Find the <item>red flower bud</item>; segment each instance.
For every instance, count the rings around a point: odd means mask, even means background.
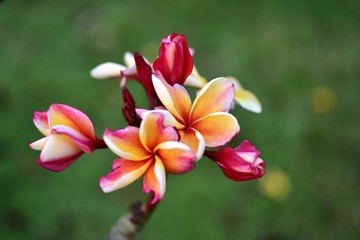
[[[153,69],[160,72],[165,79],[169,84],[173,85],[177,83],[182,85],[185,81],[187,77],[191,74],[193,67],[193,62],[191,54],[185,36],[174,33],[168,36],[167,38],[163,38],[161,44],[159,51],[159,57],[154,61],[153,65]]]
[[[220,150],[216,152],[208,151],[205,152],[205,155],[212,159],[216,163],[219,165],[225,175],[230,179],[236,181],[241,181],[254,179],[262,177],[265,173],[264,167],[266,163],[261,159],[257,157],[262,153],[257,151],[254,145],[252,145],[249,141],[245,140],[237,147],[233,149],[229,147],[225,147]]]
[[[152,79],[151,77],[153,73],[152,70],[151,66],[147,63],[146,62],[144,58],[137,52],[134,53],[134,58],[136,66],[137,74],[137,78],[139,81],[144,87],[148,94],[155,94],[155,91],[152,83]]]
[[[154,88],[152,81],[152,76],[153,72],[151,67],[143,57],[137,52],[136,53],[135,51],[134,56],[135,65],[128,68],[123,71],[121,71],[121,76],[125,78],[130,78],[139,81],[139,82],[144,88],[145,89],[148,100],[151,109],[152,108],[157,105],[161,103],[160,102]],[[127,108],[132,106],[124,106],[124,108]],[[125,83],[124,85],[121,87],[125,87]],[[123,110],[123,112],[128,110]]]
[[[131,126],[135,126],[139,127],[140,125],[140,120],[136,113],[136,105],[134,100],[128,89],[124,87],[122,90],[122,92],[124,104],[122,107],[122,112],[125,119],[128,123]]]

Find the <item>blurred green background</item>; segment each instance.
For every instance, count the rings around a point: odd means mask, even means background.
[[[202,75],[209,79],[230,75],[236,76],[246,88],[254,92],[262,102],[263,114],[254,114],[238,107],[232,112],[239,120],[241,132],[232,144],[248,139],[263,152],[262,157],[267,162],[267,174],[263,179],[246,182],[233,182],[227,179],[216,165],[207,159],[200,161],[195,169],[188,174],[169,177],[165,196],[138,239],[208,239],[257,239],[262,240],[285,239],[360,239],[360,177],[359,173],[360,113],[358,109],[360,81],[360,7],[358,1],[250,1],[226,0],[215,2],[203,0],[165,1],[161,0],[133,1],[88,1],[84,0],[64,1],[49,0],[15,1],[3,1],[0,5],[0,195],[0,239],[34,239],[39,240],[62,239],[104,239],[109,229],[132,201],[147,198],[142,192],[140,181],[116,192],[104,195],[98,185],[98,178],[109,172],[112,160],[117,156],[105,149],[84,156],[63,172],[55,173],[44,170],[36,164],[39,153],[28,148],[27,141],[35,141],[42,136],[32,123],[32,113],[36,110],[45,111],[52,102],[64,103],[82,110],[92,119],[99,137],[105,128],[118,129],[125,126],[120,109],[122,103],[117,81],[103,81],[91,79],[88,72],[95,66],[106,61],[123,63],[123,52],[138,51],[152,61],[156,57],[161,38],[173,32],[186,34],[190,46],[196,49],[194,61]],[[138,105],[146,107],[146,100],[141,89],[136,96]],[[132,83],[133,92],[140,86]]]

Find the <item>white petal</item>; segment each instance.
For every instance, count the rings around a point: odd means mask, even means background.
[[[100,79],[104,79],[120,77],[120,71],[125,70],[126,67],[122,65],[115,63],[111,62],[108,62],[101,64],[91,70],[90,74],[93,78]]]
[[[61,134],[53,134],[49,136],[47,141],[41,153],[40,158],[42,162],[61,160],[67,158],[75,156],[81,153],[82,152],[74,142],[68,136]]]
[[[129,66],[123,70],[122,71],[123,75],[128,76],[134,75],[137,74],[137,69],[135,64]]]
[[[35,150],[42,151],[48,139],[48,137],[43,137],[45,138],[42,138],[34,142],[30,143],[29,144],[30,147]]]
[[[162,198],[164,196],[166,188],[166,177],[164,165],[162,164],[161,160],[156,157],[156,160],[154,169],[155,175],[160,184],[160,198]]]
[[[159,144],[158,144],[154,150],[155,152],[160,149],[168,150],[171,149],[177,149],[184,150],[188,151],[192,149],[187,145],[183,143],[175,141],[165,141],[167,142],[163,142]]]
[[[197,161],[199,161],[203,155],[203,154],[205,150],[205,141],[203,137],[200,132],[199,132],[195,130],[196,136],[197,137],[199,141],[199,145],[198,150],[196,153],[197,159]]]
[[[175,129],[180,129],[184,128],[184,125],[183,125],[177,121],[173,115],[167,110],[159,110],[161,109],[155,110],[149,110],[143,111],[139,109],[138,111],[137,109],[137,114],[139,114],[141,119],[143,119],[148,115],[155,112],[157,113],[161,113],[164,117],[164,123],[163,121],[164,127],[171,126],[177,128]]]
[[[134,56],[133,54],[129,52],[125,52],[124,57],[124,62],[126,66],[136,65],[135,64]]]

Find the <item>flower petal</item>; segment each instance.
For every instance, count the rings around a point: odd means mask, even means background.
[[[190,122],[196,121],[196,120],[205,116],[211,113],[218,112],[228,112],[231,106],[232,100],[233,102],[235,92],[234,89],[234,85],[230,81],[225,78],[216,78],[211,81],[204,86],[200,91],[195,100],[191,108],[190,117]]]
[[[106,144],[114,153],[121,157],[126,159],[135,161],[139,161],[147,159],[151,156],[151,153],[146,150],[141,143],[139,136],[139,128],[130,126],[123,129],[114,131],[106,129],[103,137]]]
[[[159,56],[153,63],[153,67],[155,71],[159,71],[167,82],[173,85],[176,83],[183,85],[183,84],[187,77],[192,73],[193,63],[191,54],[187,44],[186,37],[175,33],[174,34],[170,34],[167,38],[163,38],[161,44],[159,51]]]
[[[240,143],[238,147],[234,148],[234,150],[238,156],[239,156],[245,160],[246,161],[252,163],[256,161],[261,153],[261,152],[257,150],[255,146],[251,144],[248,140],[244,140],[244,141]]]
[[[264,175],[265,171],[264,169],[265,163],[262,159],[258,158],[255,162],[250,162],[246,161],[242,158],[231,148],[227,146],[216,152],[206,151],[206,155],[211,158],[214,162],[218,164],[218,165],[226,176],[230,179],[236,181],[240,181],[249,180],[253,179],[258,178]]]
[[[192,128],[188,128],[188,129],[179,131],[180,137],[180,142],[185,144],[191,148],[196,155],[197,162],[199,160],[200,160],[203,155],[205,148],[205,141],[202,135],[196,130]]]
[[[227,76],[226,78],[234,84],[235,90],[235,91],[244,89],[242,85],[241,85],[239,80],[232,76]]]
[[[120,76],[125,76],[127,77],[136,79],[137,72],[137,68],[135,64],[133,65],[131,65],[126,68],[120,72]]]
[[[94,128],[92,123],[88,116],[79,110],[69,106],[62,104],[52,104],[49,108],[48,113],[49,119],[49,123],[50,127],[57,125],[66,125],[81,133],[91,139],[96,140]]]
[[[91,70],[90,74],[93,78],[100,79],[104,79],[115,78],[120,77],[120,72],[124,70],[125,70],[126,67],[122,65],[116,63],[110,62],[106,62],[97,66]]]
[[[155,147],[160,143],[166,141],[178,141],[178,135],[175,129],[171,127],[164,127],[163,122],[164,124],[164,116],[160,113],[156,112],[152,112],[143,119],[141,123],[139,133],[140,131],[140,139],[143,146],[150,152],[154,152]]]
[[[40,155],[38,163],[41,166],[49,170],[56,171],[60,171],[66,168],[82,154],[83,152],[74,142],[71,138],[65,135],[61,134],[51,134],[48,138],[46,143]]]
[[[30,147],[35,150],[42,151],[48,139],[48,137],[43,137],[45,138],[42,138],[36,141],[31,143],[30,141],[29,143],[29,147]]]
[[[50,126],[49,128],[48,116],[47,112],[43,112],[36,111],[33,115],[33,121],[35,125],[40,132],[46,136],[49,136],[51,133]]]
[[[231,140],[234,136],[239,133],[240,128],[236,118],[232,115],[228,113],[219,112],[213,113],[206,116],[198,120],[190,126],[200,132],[203,137],[205,141],[205,145],[208,147],[214,147],[221,146],[225,144]]]
[[[206,85],[207,81],[204,77],[199,74],[198,71],[194,65],[192,72],[190,76],[188,76],[188,77],[184,83],[184,85],[189,86],[200,88],[204,87]]]
[[[142,119],[146,118],[147,115],[154,112],[162,114],[164,116],[164,120],[163,125],[166,126],[171,126],[176,128],[177,129],[183,129],[185,126],[178,122],[174,116],[167,110],[160,109],[152,110],[140,109],[136,109],[136,112],[140,117]]]
[[[259,158],[258,164],[255,166],[250,167],[250,165],[248,169],[242,171],[240,170],[229,168],[227,166],[221,165],[219,162],[218,164],[222,170],[225,175],[226,176],[230,179],[234,181],[243,181],[250,180],[262,177],[265,173],[265,171],[263,167],[265,165],[264,161],[263,161]]]
[[[161,160],[156,156],[155,155],[155,160],[145,173],[144,175],[143,182],[143,192],[146,194],[152,191],[154,195],[150,204],[154,204],[157,202],[164,196],[166,187],[166,178],[165,169],[163,164]]]
[[[74,141],[83,152],[89,153],[93,152],[96,148],[95,143],[96,142],[91,139],[90,139],[86,136],[80,132],[77,131],[71,127],[64,125],[56,125],[52,127],[52,130],[56,132],[58,134],[64,134],[68,136],[74,140]]]
[[[245,90],[237,79],[231,76],[228,76],[227,79],[229,80],[234,84],[235,88],[235,95],[234,99],[239,105],[248,110],[254,112],[259,113],[262,111],[261,106],[261,104],[257,97],[251,92],[247,90]]]
[[[105,176],[101,177],[99,183],[102,190],[106,193],[111,192],[126,186],[130,184],[136,180],[144,174],[144,173],[149,167],[152,162],[151,159],[142,161],[135,161],[127,160],[122,158],[114,159],[113,167],[113,171]]]
[[[124,57],[124,62],[126,65],[127,66],[135,65],[134,55],[133,54],[129,52],[125,52]]]
[[[156,154],[161,160],[167,172],[174,174],[181,174],[191,170],[195,167],[194,162],[196,160],[196,156],[192,149],[188,146],[182,143],[173,141],[168,141],[159,144],[156,148]]]
[[[251,92],[247,90],[241,89],[243,90],[237,90],[235,96],[234,100],[240,105],[244,108],[250,111],[257,113],[261,113],[262,109],[261,104],[257,97]]]
[[[191,104],[191,100],[189,95],[184,87],[178,84],[172,86],[162,79],[152,74],[152,79],[155,90],[159,98],[164,105],[174,116],[180,123],[184,124],[188,116],[190,110]]]

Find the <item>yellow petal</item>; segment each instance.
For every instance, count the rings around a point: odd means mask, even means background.
[[[142,120],[139,131],[140,135],[140,140],[143,146],[150,152],[154,152],[155,147],[160,143],[166,141],[178,141],[178,136],[176,130],[172,127],[164,127],[164,115],[157,112],[153,112],[149,114]]]
[[[109,129],[105,130],[103,138],[107,146],[116,154],[122,158],[135,161],[139,161],[147,159],[151,156],[152,153],[146,150],[143,146],[140,140],[139,133],[139,129],[135,127],[129,126],[123,129],[115,131],[110,131]]]
[[[203,155],[205,148],[205,142],[203,137],[197,130],[192,128],[187,128],[189,129],[178,131],[180,135],[180,142],[181,142],[189,146],[193,151],[196,155],[197,162],[199,160],[200,160]]]
[[[261,104],[257,97],[251,92],[247,90],[241,89],[243,90],[237,90],[235,96],[235,101],[244,108],[248,110],[256,113],[260,113],[262,110]]]
[[[181,129],[185,128],[185,126],[177,121],[177,119],[167,110],[158,109],[154,110],[148,110],[138,109],[136,110],[141,119],[144,119],[148,115],[155,112],[155,113],[159,113],[163,115],[164,115],[164,126],[171,126],[176,128],[177,129]]]
[[[159,98],[169,112],[171,112],[174,116],[180,123],[184,124],[188,117],[191,105],[191,100],[188,93],[184,87],[178,84],[172,86],[165,81],[159,78],[152,74],[152,79],[155,90]]]
[[[49,107],[48,114],[49,122],[51,127],[58,125],[63,125],[68,126],[77,131],[81,133],[89,138],[94,140],[96,139],[95,134],[94,128],[92,123],[88,116],[79,110],[69,106],[62,104],[53,104]]]
[[[225,78],[216,78],[211,81],[204,86],[200,91],[193,104],[191,108],[190,117],[190,122],[193,122],[211,113],[220,112],[228,112],[231,106],[232,100],[233,102],[235,92],[234,89],[234,85],[230,81]]]
[[[228,142],[239,132],[240,128],[236,118],[232,115],[228,113],[223,113],[219,112],[217,113],[213,113],[206,116],[193,123],[191,126],[193,128],[200,132],[203,137],[205,141],[205,145],[208,147],[216,147],[224,145]]]
[[[191,170],[196,166],[192,163],[196,160],[196,156],[193,151],[190,147],[182,143],[173,141],[168,141],[159,144],[156,148],[156,154],[161,160],[167,172],[174,174],[181,174]]]

